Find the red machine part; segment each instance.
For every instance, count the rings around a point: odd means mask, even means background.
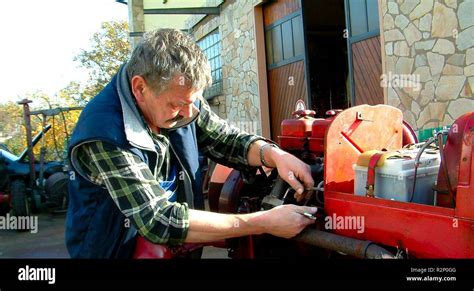
[[[322,156],[324,153],[324,141],[327,128],[331,123],[338,112],[334,112],[334,115],[326,119],[318,119],[313,122],[312,129],[311,137],[309,139],[309,147],[310,151],[318,156]]]
[[[209,184],[208,197],[210,210],[214,212],[219,212],[219,201],[221,193],[223,186],[233,169],[219,164],[217,164],[214,169],[211,176]]]
[[[415,132],[411,126],[405,121],[403,121],[403,131],[402,142],[404,146],[408,144],[413,144],[418,143],[418,139]]]
[[[286,119],[282,121],[281,126],[281,136],[278,136],[280,146],[285,149],[290,150],[303,150],[307,148],[307,138],[311,135],[313,122],[316,120],[313,116],[315,115],[315,111],[309,110],[299,110],[292,113],[295,118],[291,119]]]
[[[353,193],[354,183],[354,172],[352,168],[360,154],[365,151],[374,149],[383,150],[398,149],[402,148],[403,117],[401,111],[393,107],[385,105],[370,106],[368,105],[362,105],[350,108],[337,115],[327,130],[325,140],[325,166],[324,170],[325,176],[325,190],[333,190],[348,193]]]
[[[461,156],[461,152],[463,143],[468,142],[469,138],[471,124],[474,117],[474,112],[467,113],[457,119],[451,127],[446,140],[446,143],[442,151],[445,158],[441,164],[437,182],[438,197],[437,202],[437,206],[452,207],[453,203],[451,194],[455,195],[457,190],[459,176],[464,172],[468,177],[469,169],[464,167],[462,172],[460,168]]]
[[[403,122],[401,112],[395,108],[383,105],[373,106],[363,105],[346,110],[342,114],[325,120],[313,119],[312,132],[308,138],[306,127],[304,137],[299,130],[294,136],[283,136],[281,137],[299,139],[306,147],[310,138],[324,138],[325,164],[325,213],[331,217],[364,217],[364,231],[353,229],[336,228],[328,231],[345,236],[374,242],[381,245],[396,247],[406,252],[409,257],[428,258],[474,258],[474,201],[471,197],[474,191],[474,113],[470,113],[457,120],[451,130],[445,150],[446,159],[442,163],[448,163],[450,177],[455,175],[451,184],[456,192],[456,208],[450,208],[381,199],[354,195],[354,173],[352,166],[362,152],[374,149],[399,149],[403,145],[417,142],[415,133],[407,123]],[[229,198],[240,186],[233,174],[226,182],[233,186],[225,191],[220,207],[226,213],[223,206],[232,204]],[[321,150],[321,146],[311,148],[316,153]],[[452,136],[457,128],[457,137]],[[439,186],[445,185],[440,181]],[[284,133],[291,134],[290,130]]]
[[[281,136],[278,137],[281,148],[292,151],[310,151],[318,156],[322,156],[324,151],[324,137],[327,127],[338,113],[342,112],[342,110],[330,110],[326,112],[326,116],[330,116],[326,119],[318,118],[313,118],[316,112],[308,110],[300,110],[293,113],[296,118],[283,120],[281,124]]]
[[[474,192],[474,113],[469,113],[456,122],[461,137],[452,142],[453,151],[447,144],[446,153],[446,161],[459,159],[459,170],[450,167],[451,175],[458,176],[456,203],[456,209],[389,200],[354,195],[353,187],[354,181],[354,172],[352,168],[361,152],[368,150],[395,149],[402,147],[402,115],[398,110],[384,105],[373,106],[363,105],[346,110],[336,117],[327,130],[325,145],[325,211],[329,217],[364,217],[364,232],[359,232],[353,229],[332,229],[334,233],[363,240],[369,240],[382,245],[397,247],[412,256],[420,258],[474,258],[474,200],[472,196]],[[450,152],[460,152],[459,156],[450,156]]]
[[[465,121],[459,123],[459,128],[458,133],[454,132],[454,128],[451,128],[453,134],[457,134],[462,133],[462,141],[460,153],[459,167],[456,191],[456,217],[467,220],[471,222],[471,235],[474,231],[474,201],[473,197],[474,193],[474,112],[471,112],[460,117]],[[445,159],[449,162],[449,156]],[[474,241],[474,240],[471,240],[471,246]]]
[[[310,136],[312,129],[312,124],[315,119],[313,116],[317,113],[312,110],[298,110],[293,113],[294,119],[286,119],[282,121],[281,126],[281,130],[282,136],[303,137]]]
[[[284,149],[292,151],[293,150],[302,151],[307,150],[319,157],[324,156],[324,144],[326,132],[328,127],[334,119],[342,110],[330,110],[325,113],[328,118],[313,118],[310,116],[314,115],[314,111],[298,111],[294,113],[295,119],[286,119],[282,121],[281,128],[282,135],[278,137],[280,146]],[[409,144],[413,144],[418,142],[416,134],[409,124],[403,121],[403,145]]]

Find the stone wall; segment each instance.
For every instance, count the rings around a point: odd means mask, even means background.
[[[381,0],[382,24],[383,38],[382,47],[386,53],[383,59],[385,67],[384,72],[386,76],[403,79],[403,75],[411,75],[419,86],[391,86],[387,86],[386,93],[388,104],[398,107],[403,111],[404,117],[415,129],[423,129],[451,125],[455,119],[466,112],[474,111],[474,0]]]
[[[243,129],[252,133],[261,134],[259,102],[255,45],[254,18],[254,4],[259,1],[253,0],[229,0],[224,2],[221,8],[221,14],[213,16],[209,15],[198,23],[192,28],[191,33],[198,40],[218,27],[221,38],[222,49],[221,54],[223,85],[223,95],[215,98],[209,102],[213,108],[221,117],[225,118],[231,123]]]

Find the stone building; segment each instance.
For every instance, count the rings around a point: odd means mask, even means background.
[[[385,68],[383,72],[392,72],[392,74],[410,74],[419,75],[420,87],[418,91],[411,88],[394,88],[388,87],[385,93],[389,104],[398,107],[403,111],[404,117],[415,129],[424,129],[453,124],[454,120],[465,112],[474,111],[474,1],[470,0],[461,1],[451,0],[407,0],[403,1],[389,0],[381,0],[383,19],[383,39],[382,43],[385,54],[383,60]]]
[[[141,32],[169,24],[155,24],[150,17],[172,13],[189,16],[181,22],[181,29],[188,31],[203,49],[211,62],[214,86],[205,92],[205,97],[218,114],[240,128],[276,139],[281,120],[290,117],[296,100],[302,99],[322,117],[327,109],[340,108],[362,104],[389,104],[401,109],[407,122],[416,130],[421,131],[448,125],[465,112],[474,111],[474,0],[288,0],[284,1],[240,0],[175,1],[129,0],[131,37],[139,37]]]
[[[238,127],[254,133],[262,134],[260,124],[260,105],[256,61],[254,14],[254,7],[257,1],[238,1],[234,0],[222,2],[219,15],[209,15],[201,19],[199,16],[190,18],[188,22],[189,31],[203,48],[201,43],[211,36],[215,41],[220,42],[218,55],[221,59],[216,61],[221,69],[217,77],[213,74],[213,80],[218,82],[219,86],[216,90],[207,96],[210,104],[221,117],[225,118]],[[211,67],[216,68],[215,59],[211,59]],[[215,56],[211,54],[211,58]]]

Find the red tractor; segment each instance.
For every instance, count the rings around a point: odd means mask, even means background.
[[[226,213],[248,213],[288,203],[311,205],[319,208],[316,223],[291,240],[287,240],[267,235],[252,236],[227,240],[226,247],[230,250],[229,256],[235,258],[251,258],[308,256],[331,257],[347,256],[365,258],[474,258],[474,112],[467,113],[457,119],[449,130],[440,131],[426,142],[418,143],[415,133],[403,119],[401,111],[396,108],[385,105],[370,106],[364,105],[353,107],[343,111],[329,111],[326,119],[313,118],[314,111],[304,110],[304,104],[299,103],[294,114],[295,118],[283,121],[279,143],[282,148],[296,155],[311,166],[316,187],[307,193],[307,199],[299,203],[294,200],[292,190],[277,174],[276,170],[263,170],[251,184],[245,184],[239,172],[217,165],[210,180],[209,201],[211,211]]]

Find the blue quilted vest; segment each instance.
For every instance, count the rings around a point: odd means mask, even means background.
[[[77,163],[75,151],[79,145],[92,141],[98,140],[113,144],[134,153],[154,171],[157,155],[152,141],[141,121],[137,116],[137,110],[133,102],[124,65],[119,72],[107,86],[94,98],[87,105],[82,112],[68,146],[68,157],[71,170],[71,178],[69,182],[69,203],[66,224],[66,244],[71,258],[129,258],[133,253],[137,231],[128,221],[113,201],[106,188],[94,184],[85,177]],[[201,179],[195,121],[185,126],[178,129],[169,131],[169,135],[172,152],[185,172],[184,179],[179,179],[177,198],[177,202],[187,202],[190,208],[205,209],[201,187]],[[196,103],[198,109],[201,103]]]

